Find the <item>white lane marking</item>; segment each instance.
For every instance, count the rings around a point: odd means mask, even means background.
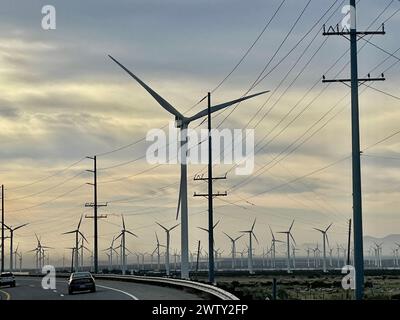
[[[64,294],[60,294],[61,297],[64,297]]]
[[[122,293],[130,297],[134,300],[140,300],[137,297],[129,293],[119,289],[114,288],[101,285],[96,285],[96,286],[107,289]]]

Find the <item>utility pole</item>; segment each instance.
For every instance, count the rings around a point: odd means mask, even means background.
[[[94,213],[93,217],[94,221],[94,273],[97,274],[98,272],[98,217],[99,219],[97,212],[98,207],[102,207],[107,206],[107,202],[106,204],[100,204],[99,206],[97,199],[97,158],[98,157],[95,156],[86,158],[93,160],[94,164],[94,169],[92,170],[86,170],[86,171],[93,173],[94,178],[94,182],[92,183],[86,183],[93,186],[94,190],[94,202],[92,203],[87,203],[86,202],[85,207],[93,207],[94,209]],[[105,216],[101,216],[102,218]]]
[[[4,272],[4,252],[5,248],[4,241],[5,237],[4,230],[5,226],[4,211],[4,185],[1,186],[2,194],[1,192],[2,205],[2,209],[1,213],[2,217],[1,234],[1,246],[2,244],[1,251],[1,272]]]
[[[208,175],[207,179],[202,176],[197,176],[193,179],[196,180],[208,181],[208,194],[198,194],[194,193],[194,197],[202,196],[208,198],[208,236],[209,244],[208,253],[209,275],[209,283],[215,284],[214,253],[214,234],[213,230],[214,226],[213,219],[213,197],[222,196],[227,196],[227,192],[221,193],[220,192],[213,194],[213,180],[222,179],[226,179],[226,175],[223,177],[213,177],[212,172],[212,135],[211,128],[212,130],[211,121],[211,94],[209,91],[207,95],[208,105],[208,165]]]
[[[331,26],[326,32],[324,24],[323,31],[323,36],[335,35],[339,35],[344,37],[350,41],[351,75],[351,79],[339,79],[327,80],[323,76],[323,82],[340,82],[346,84],[350,81],[351,93],[351,112],[352,134],[352,180],[353,202],[354,247],[354,258],[356,293],[355,295],[357,300],[363,299],[364,283],[364,268],[363,245],[362,210],[361,177],[360,158],[360,153],[359,114],[358,85],[368,81],[381,81],[385,80],[383,75],[379,78],[373,78],[369,77],[364,79],[358,79],[357,44],[357,40],[368,35],[385,34],[384,24],[381,31],[357,31],[356,24],[356,0],[350,0],[350,30],[345,27],[340,31],[337,24],[336,29]]]

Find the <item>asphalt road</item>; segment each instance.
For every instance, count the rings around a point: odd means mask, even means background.
[[[6,287],[0,287],[0,299],[7,300],[197,300],[202,298],[194,294],[180,289],[128,282],[104,280],[96,279],[96,293],[88,293],[84,292],[71,295],[68,294],[67,279],[62,278],[57,281],[55,290],[46,290],[42,288],[41,283],[42,278],[28,277],[16,277],[16,287],[12,288]]]

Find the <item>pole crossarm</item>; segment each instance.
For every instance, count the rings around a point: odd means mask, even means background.
[[[208,181],[209,179],[208,177],[204,177],[204,175],[197,175],[194,177],[194,181]],[[212,180],[223,180],[227,179],[227,174],[223,175],[225,176],[221,176],[213,177]]]
[[[85,203],[85,207],[93,207],[96,205],[93,203]],[[109,204],[107,203],[103,203],[105,204],[97,204],[97,207],[105,207]]]
[[[198,193],[194,192],[194,197],[207,197],[208,199],[209,195],[208,193]],[[224,192],[220,192],[214,193],[213,192],[212,197],[224,196],[227,196],[227,192],[226,191]]]
[[[346,28],[344,28],[340,29],[338,23],[335,27],[331,26],[328,27],[328,30],[326,30],[326,25],[323,25],[323,33],[321,33],[325,36],[329,36],[333,35],[344,36],[349,40],[346,36],[350,36],[352,32]],[[386,34],[384,26],[384,24],[381,25],[381,30],[371,31],[356,31],[355,33],[357,37],[358,35],[358,39],[362,38],[368,35],[384,35]]]
[[[108,216],[103,214],[102,215],[98,215],[97,218],[98,219],[107,218]],[[92,215],[85,215],[85,218],[93,218],[91,219],[96,218]]]

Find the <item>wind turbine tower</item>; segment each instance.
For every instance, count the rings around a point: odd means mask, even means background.
[[[180,138],[181,146],[180,153],[181,175],[177,211],[177,217],[181,209],[181,279],[189,279],[189,252],[188,219],[188,206],[187,183],[187,130],[186,130],[191,122],[202,118],[208,115],[209,108],[207,108],[190,117],[186,117],[162,97],[124,66],[110,55],[108,56],[135,80],[155,99],[160,106],[175,117],[175,121],[176,127],[180,129]],[[267,90],[259,93],[254,94],[234,100],[213,106],[210,109],[210,114],[242,101],[249,99],[268,92]]]

